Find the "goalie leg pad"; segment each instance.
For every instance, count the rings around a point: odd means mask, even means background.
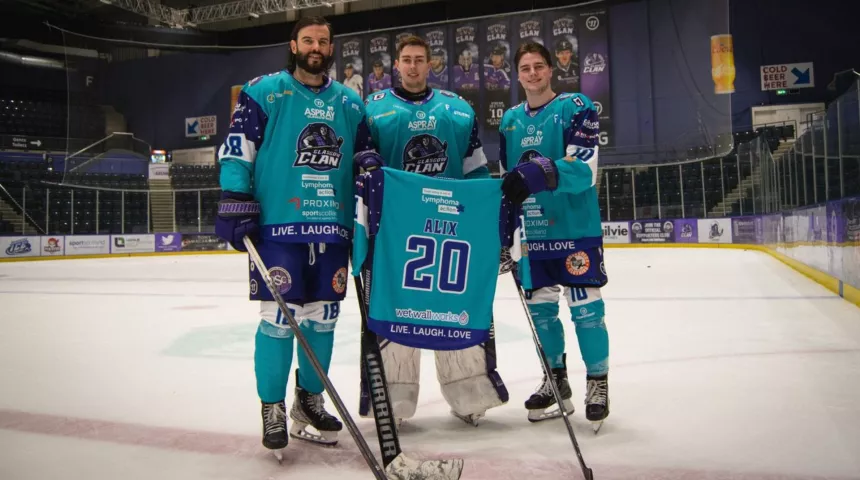
[[[489,342],[460,350],[435,352],[437,376],[441,386],[442,393],[455,415],[464,420],[474,423],[485,414],[487,410],[507,403],[509,395],[502,379],[496,370],[496,359],[494,335],[491,324],[491,334]]]
[[[421,350],[384,340],[380,343],[380,348],[394,417],[399,420],[412,418],[416,411],[419,391]]]

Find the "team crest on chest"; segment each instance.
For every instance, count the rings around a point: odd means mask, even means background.
[[[329,125],[322,123],[312,123],[305,127],[298,137],[296,150],[297,156],[293,167],[307,167],[319,171],[327,171],[339,168],[343,156],[339,149],[343,143],[343,137],[339,137]]]
[[[448,159],[447,154],[447,142],[440,141],[437,137],[429,134],[420,134],[411,138],[404,149],[403,170],[430,176],[435,176],[444,172],[447,168]]]

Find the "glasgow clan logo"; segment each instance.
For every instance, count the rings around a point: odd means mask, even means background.
[[[420,134],[411,138],[404,149],[403,170],[405,171],[432,176],[442,173],[446,170],[448,161],[447,152],[447,142],[443,142],[434,136],[427,134]]]
[[[340,148],[343,143],[343,137],[338,137],[335,131],[328,125],[324,123],[311,123],[299,134],[296,149],[297,156],[293,167],[308,167],[318,171],[327,171],[339,168],[342,156]]]

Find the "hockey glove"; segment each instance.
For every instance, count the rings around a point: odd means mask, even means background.
[[[243,252],[247,251],[242,240],[247,235],[253,242],[259,239],[259,223],[260,205],[251,195],[226,191],[223,191],[218,206],[218,212],[215,224],[215,231],[218,236],[226,241],[235,249]]]
[[[502,185],[502,191],[507,199],[517,205],[521,204],[530,196],[547,190],[551,191],[556,189],[558,184],[558,169],[553,161],[544,157],[535,157],[527,161],[519,164],[512,171],[505,175]]]
[[[380,168],[384,166],[383,158],[376,152],[372,150],[368,150],[357,154],[354,160],[355,164],[362,170],[365,172],[369,172]]]

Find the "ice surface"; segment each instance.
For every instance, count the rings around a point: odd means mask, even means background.
[[[291,440],[281,467],[260,443],[260,419],[254,379],[253,339],[258,319],[256,305],[247,300],[247,259],[240,254],[0,263],[0,479],[324,479],[373,478],[345,429],[338,447],[326,449]],[[768,256],[754,251],[697,249],[609,249],[606,263],[611,282],[604,289],[610,338],[610,416],[596,437],[582,415],[585,375],[567,308],[563,308],[571,384],[577,411],[572,418],[583,455],[598,479],[757,479],[860,478],[860,310]],[[508,404],[491,411],[476,429],[451,416],[437,384],[432,352],[423,352],[421,393],[417,416],[402,427],[401,444],[404,450],[422,458],[465,457],[463,480],[580,478],[578,465],[561,419],[531,425],[521,404],[540,382],[541,372],[529,331],[510,276],[500,277],[495,306],[499,370],[512,397]],[[351,286],[338,323],[331,378],[373,450],[378,448],[372,420],[358,418],[358,312]],[[292,403],[292,376],[287,401]]]

